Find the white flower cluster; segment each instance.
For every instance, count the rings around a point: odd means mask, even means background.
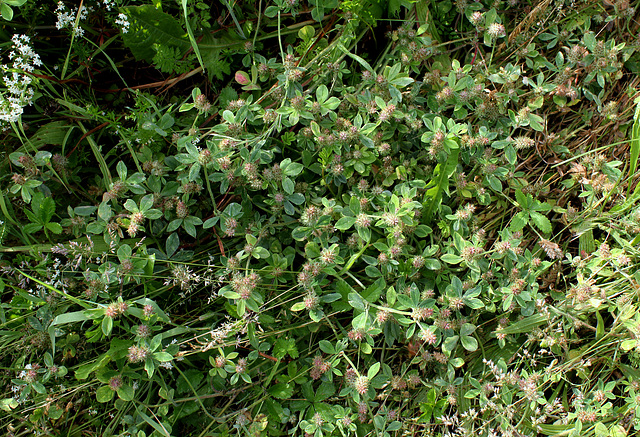
[[[34,88],[31,86],[33,79],[28,73],[32,73],[34,68],[42,65],[39,55],[35,53],[30,45],[30,38],[25,35],[14,35],[12,38],[13,45],[9,57],[13,62],[12,66],[0,65],[3,73],[2,81],[5,88],[6,86],[6,92],[0,91],[0,123],[5,122],[16,122],[23,112],[23,108],[32,104],[35,93]]]
[[[115,21],[117,25],[121,26],[121,32],[123,33],[127,33],[129,29],[130,25],[127,15],[123,13],[120,13]]]
[[[111,10],[114,5],[115,1],[113,0],[103,0],[103,3],[107,11],[111,11]]]
[[[79,36],[84,35],[84,29],[79,27],[75,29],[75,23],[78,13],[80,21],[85,20],[92,9],[91,7],[86,7],[82,5],[79,12],[77,8],[67,10],[67,8],[63,2],[59,1],[55,11],[58,21],[55,23],[58,30],[69,27]]]

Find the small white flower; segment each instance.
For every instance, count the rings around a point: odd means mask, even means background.
[[[120,13],[115,21],[117,25],[121,26],[121,32],[123,33],[127,33],[129,29],[130,25],[127,15],[123,13]]]

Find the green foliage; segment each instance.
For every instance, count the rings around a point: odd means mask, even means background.
[[[540,2],[530,11],[511,2],[277,0],[268,4],[182,2],[101,2],[81,11],[63,3],[52,15],[38,2],[0,2],[1,13],[20,29],[39,28],[32,38],[2,34],[10,73],[1,79],[0,122],[4,128],[0,207],[0,344],[4,369],[1,425],[15,434],[98,434],[107,436],[242,435],[527,435],[622,436],[637,433],[640,353],[637,287],[640,209],[637,170],[639,132],[635,83],[627,80],[639,62],[629,2],[611,5]],[[70,44],[62,51],[46,42],[65,40]]]

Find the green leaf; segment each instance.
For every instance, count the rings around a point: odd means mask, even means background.
[[[63,230],[62,226],[58,223],[47,223],[45,226],[46,228],[55,234],[61,234]]]
[[[182,225],[182,226],[188,234],[194,238],[196,238],[197,232],[195,227],[192,221],[187,220],[188,217],[183,220]]]
[[[552,227],[551,223],[547,217],[535,211],[530,211],[530,218],[536,227],[537,227],[544,233],[552,233]]]
[[[374,378],[377,374],[379,371],[381,365],[380,362],[376,362],[370,367],[367,373],[367,378],[370,380]]]
[[[111,334],[113,326],[113,318],[109,316],[105,316],[102,321],[101,327],[102,329],[103,334],[108,337]]]
[[[103,386],[99,388],[98,388],[96,392],[96,397],[97,401],[101,403],[105,403],[110,401],[113,399],[114,395],[114,391],[108,386]]]
[[[7,21],[11,21],[13,17],[13,11],[11,7],[4,3],[0,3],[0,11],[3,18]]]
[[[176,390],[178,394],[182,394],[190,392],[191,390],[189,383],[196,389],[198,389],[204,377],[203,373],[196,369],[187,369],[178,378],[176,382]]]
[[[142,411],[140,409],[136,409],[136,413],[147,423],[154,428],[159,435],[166,437],[171,437],[171,426],[164,422],[159,422],[156,415],[156,421],[148,416]]]
[[[180,240],[178,234],[174,232],[174,233],[170,234],[165,243],[165,248],[167,257],[169,258],[175,253],[178,248],[180,244]]]
[[[449,354],[454,351],[457,345],[459,338],[458,334],[453,336],[447,337],[443,343],[443,344],[442,348],[445,353]]]
[[[27,234],[31,234],[40,231],[43,227],[42,225],[33,223],[31,223],[26,225],[22,228],[25,233]]]
[[[502,182],[495,175],[491,174],[486,177],[486,178],[489,185],[493,190],[497,192],[501,192],[502,190]]]
[[[535,328],[540,325],[547,322],[548,320],[547,316],[538,314],[526,318],[510,325],[500,330],[500,333],[505,334],[509,334],[526,333],[530,332]]]
[[[283,186],[283,190],[289,195],[293,194],[294,193],[295,185],[293,181],[288,177],[285,177],[282,182]]]
[[[336,354],[336,351],[332,343],[326,340],[320,340],[319,345],[320,349],[327,354],[332,355]]]
[[[290,338],[280,338],[275,341],[273,352],[273,356],[278,359],[283,359],[287,354],[296,359],[299,355],[295,340],[296,339]]]
[[[465,349],[470,352],[474,352],[478,348],[478,344],[477,340],[473,337],[469,336],[461,336],[460,341],[464,348]]]
[[[278,399],[289,399],[293,394],[293,386],[289,384],[285,383],[278,383],[273,386],[267,390],[270,395]]]
[[[520,211],[520,212],[516,214],[513,218],[509,227],[510,231],[516,232],[522,230],[526,225],[528,223],[529,215],[528,213],[524,211]]]
[[[326,85],[322,84],[317,88],[316,93],[316,98],[318,102],[322,104],[322,103],[326,101],[329,95],[328,89],[327,89]],[[306,26],[309,27],[311,26]]]
[[[27,0],[4,0],[4,4],[5,3],[11,6],[15,6],[17,7],[21,6],[27,2]]]
[[[76,369],[75,374],[75,378],[80,381],[87,379],[90,374],[98,369],[110,361],[111,357],[106,353],[97,358],[96,361],[86,364],[80,366]]]
[[[352,292],[348,294],[348,300],[350,305],[354,308],[358,310],[364,310],[366,306],[366,303],[359,294],[355,292]]]
[[[39,206],[39,210],[33,212],[36,212],[43,223],[48,223],[54,215],[56,207],[55,202],[51,197],[47,197],[42,200]]]
[[[535,114],[529,114],[528,117],[530,125],[533,129],[541,133],[544,129],[544,122],[543,118]]]
[[[347,230],[353,226],[356,220],[356,218],[354,217],[346,216],[341,218],[336,222],[335,227],[337,229],[342,231]]]
[[[516,199],[519,205],[523,210],[527,210],[530,209],[530,201],[531,195],[525,195],[522,191],[518,189],[515,193]]]
[[[206,71],[205,65],[202,58],[201,54],[190,24],[189,19],[189,14],[187,9],[187,5],[188,1],[186,0],[181,0],[185,22],[185,24],[191,46],[203,70]]]
[[[427,202],[427,206],[425,212],[425,217],[428,224],[430,222],[435,211],[439,208],[444,191],[448,189],[450,176],[455,172],[457,166],[459,153],[459,149],[452,149],[446,162],[446,163],[437,165],[434,171],[433,176],[428,185],[430,188],[426,191]]]
[[[127,402],[133,400],[135,392],[132,386],[127,384],[120,387],[117,391],[118,397],[122,400]]]
[[[186,51],[191,45],[188,38],[179,22],[171,15],[163,12],[152,5],[144,5],[142,6],[132,6],[124,8],[130,23],[130,27],[128,32],[122,34],[124,44],[129,48],[136,59],[145,61],[151,64],[156,52],[153,46],[162,45],[176,47]]]
[[[468,323],[464,323],[466,324],[463,324],[460,330],[460,335],[463,336],[470,336],[476,329],[475,325]]]
[[[294,303],[290,309],[291,311],[296,312],[304,310],[306,307],[304,303],[305,302],[296,302],[298,303]]]
[[[173,356],[169,353],[165,352],[157,352],[153,354],[153,357],[160,362],[166,362],[171,361],[173,360]]]
[[[314,398],[314,402],[318,403],[323,401],[334,395],[336,391],[334,384],[328,381],[323,381],[320,385],[316,391]]]
[[[448,253],[443,255],[439,258],[446,263],[451,264],[456,264],[460,263],[463,259],[463,258],[457,255]]]
[[[634,122],[632,126],[630,146],[630,163],[629,177],[635,175],[639,157],[640,157],[640,100],[636,106],[634,114]],[[632,187],[630,183],[628,193]]]

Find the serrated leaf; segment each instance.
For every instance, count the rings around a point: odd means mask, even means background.
[[[273,350],[273,356],[278,359],[283,359],[287,354],[296,359],[299,355],[295,340],[296,339],[290,338],[286,339],[282,338],[278,338],[275,343]]]
[[[165,13],[151,5],[144,5],[142,6],[132,6],[124,8],[126,12],[130,25],[129,31],[122,34],[124,44],[129,48],[136,59],[145,61],[151,63],[156,53],[154,47],[156,44],[179,48],[185,51],[191,46],[188,38],[179,21],[169,14]]]
[[[45,226],[46,228],[55,234],[61,234],[63,230],[62,226],[58,223],[52,222],[54,223],[47,223]]]
[[[292,385],[285,383],[278,383],[268,389],[268,393],[272,396],[278,399],[289,399],[293,394],[293,389]]]
[[[37,213],[42,222],[47,223],[51,220],[55,212],[56,207],[55,202],[51,197],[47,197],[42,200],[39,206],[39,210]]]
[[[530,214],[530,218],[534,225],[540,229],[544,233],[552,233],[552,226],[550,220],[545,216],[537,212],[533,211],[528,214]]]
[[[509,227],[510,231],[516,232],[521,230],[525,227],[528,222],[529,215],[527,212],[521,211],[514,216]]]

